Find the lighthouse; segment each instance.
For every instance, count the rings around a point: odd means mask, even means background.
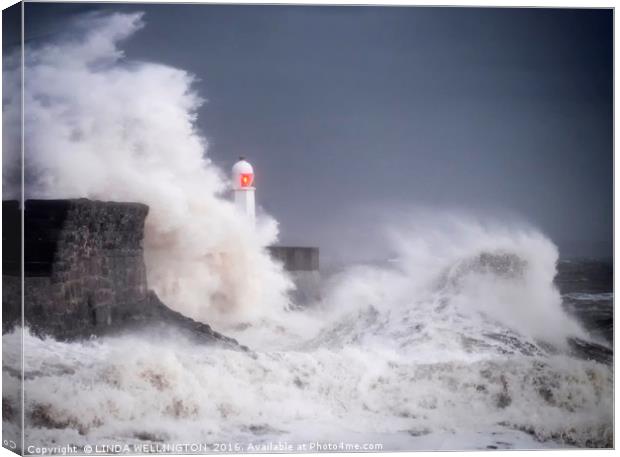
[[[321,298],[320,292],[319,253],[319,247],[270,245],[267,249],[272,258],[278,262],[287,273],[296,287],[291,292],[292,301],[298,305],[305,305],[319,302]],[[232,166],[232,186],[234,194],[234,203],[238,212],[242,214],[252,226],[255,222],[255,202],[254,171],[252,166],[244,157],[240,157],[238,161]]]
[[[254,222],[255,216],[255,187],[253,187],[254,177],[254,173],[252,165],[246,161],[244,157],[240,157],[238,161],[232,166],[232,180],[235,204],[238,210]]]

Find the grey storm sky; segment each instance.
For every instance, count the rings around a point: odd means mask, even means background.
[[[184,69],[198,76],[197,91],[208,101],[199,111],[198,126],[210,142],[209,157],[227,171],[239,155],[245,155],[256,166],[259,204],[280,222],[283,242],[319,245],[325,252],[349,234],[371,233],[369,209],[416,206],[455,208],[488,213],[513,213],[542,229],[559,247],[562,255],[612,256],[613,213],[613,14],[611,10],[266,6],[34,4],[26,4],[26,40],[44,40],[77,14],[94,9],[106,11],[144,11],[146,27],[123,44],[128,59],[155,61]]]

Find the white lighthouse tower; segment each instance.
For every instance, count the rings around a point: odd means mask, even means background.
[[[253,187],[254,177],[254,173],[252,165],[246,161],[244,157],[240,157],[238,161],[232,166],[232,175],[235,204],[239,211],[246,215],[254,222],[255,217],[255,187]]]

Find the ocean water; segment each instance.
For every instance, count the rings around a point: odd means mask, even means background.
[[[509,253],[500,244],[449,263],[438,262],[423,273],[402,259],[385,266],[359,266],[325,279],[324,301],[313,306],[292,308],[268,319],[220,328],[251,348],[247,352],[197,345],[172,332],[166,338],[146,333],[67,344],[25,333],[25,449],[36,453],[36,446],[88,445],[112,452],[117,444],[131,446],[114,451],[167,450],[169,445],[200,445],[198,452],[330,451],[359,450],[505,449],[580,447],[609,447],[613,445],[612,300],[611,264],[597,261],[557,262],[551,249],[546,256],[543,241],[531,240]],[[17,405],[18,358],[4,358],[5,403]],[[5,354],[19,345],[20,333],[4,334]],[[5,418],[3,426],[9,429],[15,425]]]

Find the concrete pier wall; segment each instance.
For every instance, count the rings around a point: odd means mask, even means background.
[[[196,324],[165,307],[148,288],[142,243],[148,207],[140,203],[106,202],[83,199],[61,200],[28,200],[25,205],[24,220],[24,289],[24,314],[27,326],[35,333],[49,334],[61,339],[71,339],[112,332],[126,325],[166,322],[190,329],[194,333]],[[21,324],[22,271],[21,246],[21,210],[16,202],[8,201],[3,204],[3,332],[9,331],[15,324]],[[273,246],[268,249],[272,256],[283,264],[296,286],[291,297],[294,303],[301,306],[312,304],[320,300],[319,249],[315,247]],[[213,336],[207,325],[199,333]]]
[[[64,340],[87,338],[93,335],[106,335],[128,330],[157,328],[159,332],[174,329],[202,342],[215,342],[234,347],[239,347],[235,341],[212,330],[208,325],[194,321],[169,308],[148,288],[142,243],[148,207],[140,203],[106,202],[83,199],[61,200],[26,200],[24,215],[24,271],[23,286],[25,323],[34,334],[45,334]],[[21,323],[21,232],[15,228],[3,232],[3,333]],[[22,214],[15,202],[3,202],[3,228],[18,227]]]
[[[137,203],[100,202],[85,199],[69,200],[28,200],[25,207],[24,242],[24,314],[31,329],[61,336],[71,337],[85,329],[96,329],[112,325],[115,314],[127,305],[145,301],[147,294],[146,271],[143,257],[142,240],[148,206]],[[11,250],[3,255],[3,263],[6,268],[3,272],[4,285],[20,282],[19,257]],[[13,315],[20,297],[11,296],[20,289],[10,286],[2,301],[12,311],[6,315],[5,326],[17,318]],[[20,246],[18,233],[3,234],[3,244]],[[19,215],[11,213],[10,205],[3,217]]]
[[[272,257],[283,264],[284,268],[289,274],[295,285],[295,290],[292,294],[292,299],[295,304],[302,306],[309,305],[318,302],[321,298],[321,281],[319,263],[319,248],[315,247],[283,246],[270,246],[269,250]]]

